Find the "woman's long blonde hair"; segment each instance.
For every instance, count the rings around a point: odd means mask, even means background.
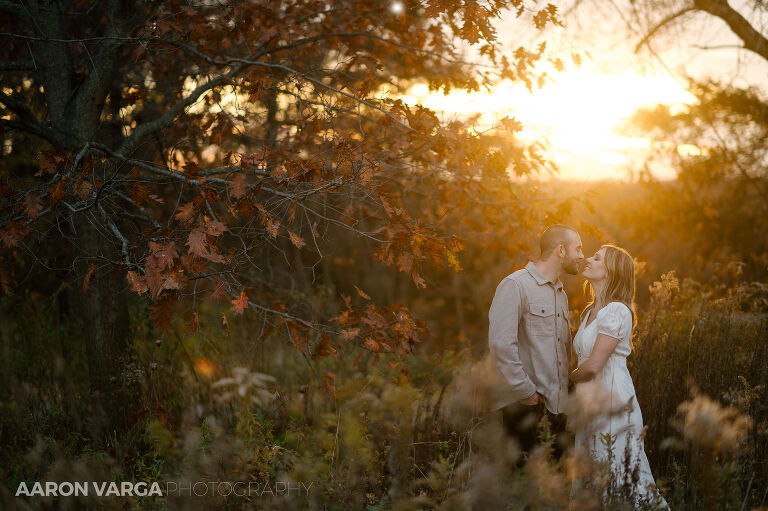
[[[605,244],[600,247],[606,249],[604,263],[607,269],[606,284],[603,288],[600,298],[603,307],[612,302],[621,302],[629,308],[632,314],[634,328],[636,321],[636,315],[634,307],[635,289],[635,275],[633,257],[624,249],[612,244]],[[591,311],[597,301],[592,286],[589,281],[585,279],[584,286],[584,292],[591,300],[585,308],[582,314],[582,318]]]

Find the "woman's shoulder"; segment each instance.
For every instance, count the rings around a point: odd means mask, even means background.
[[[632,312],[628,306],[624,302],[615,301],[607,304],[598,312],[600,313],[625,316],[632,317]]]

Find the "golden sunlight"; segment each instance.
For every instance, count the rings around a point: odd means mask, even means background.
[[[559,73],[541,89],[530,92],[523,85],[505,81],[489,92],[453,92],[448,95],[430,93],[426,84],[415,84],[403,100],[410,104],[419,103],[441,113],[444,117],[480,114],[476,129],[480,131],[490,129],[498,119],[508,116],[522,122],[525,128],[518,136],[525,139],[545,138],[550,144],[550,158],[560,166],[560,179],[570,180],[624,179],[630,164],[641,161],[651,145],[649,139],[621,136],[615,129],[638,108],[658,104],[682,105],[693,102],[694,97],[682,85],[670,77],[601,73],[582,69]],[[660,171],[656,177],[668,178],[673,176]]]

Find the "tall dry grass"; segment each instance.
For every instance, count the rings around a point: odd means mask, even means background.
[[[132,373],[120,376],[133,382],[139,397],[128,434],[105,445],[95,442],[89,422],[94,404],[88,397],[82,349],[70,326],[58,320],[56,302],[2,299],[4,384],[0,422],[0,500],[3,509],[322,509],[408,510],[425,509],[631,509],[632,492],[611,492],[610,472],[580,452],[570,452],[561,460],[554,459],[546,423],[541,425],[542,444],[516,469],[521,453],[516,441],[504,435],[499,415],[488,411],[487,393],[493,382],[487,360],[473,361],[469,344],[444,348],[440,353],[420,352],[391,368],[384,356],[376,362],[373,356],[308,359],[298,354],[278,332],[257,343],[246,319],[233,323],[228,337],[213,321],[191,337],[183,324],[163,338],[153,331],[141,306],[135,305],[133,327],[136,358]],[[672,509],[758,509],[765,506],[768,483],[768,416],[764,391],[768,374],[768,333],[759,286],[735,288],[716,295],[697,282],[679,282],[671,273],[653,286],[651,306],[640,314],[630,366],[647,429],[645,443],[654,474]],[[277,482],[312,483],[309,493],[301,496],[201,497],[13,498],[18,483],[51,480],[164,481],[236,481],[269,484]],[[221,313],[213,307],[199,312],[216,317]]]

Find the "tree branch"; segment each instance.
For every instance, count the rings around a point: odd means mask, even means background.
[[[196,55],[211,64],[222,67],[237,63],[247,66],[265,67],[271,69],[278,69],[294,75],[300,76],[304,79],[320,87],[351,99],[360,104],[367,106],[384,114],[400,126],[408,131],[416,133],[421,133],[404,123],[387,110],[372,103],[305,74],[300,71],[281,64],[258,61],[248,59],[232,57],[221,61],[204,54],[195,48],[185,44],[173,41],[168,41],[168,43],[179,47]]]
[[[726,0],[694,0],[694,8],[708,13],[721,19],[726,22],[731,29],[744,43],[745,48],[761,56],[763,59],[768,60],[768,39],[757,30],[737,11],[730,6]]]
[[[187,96],[183,98],[169,108],[164,115],[159,118],[141,125],[137,127],[129,137],[121,144],[116,153],[123,157],[128,157],[135,149],[143,138],[155,132],[170,126],[177,115],[179,115],[183,110],[197,101],[201,95],[219,85],[224,83],[247,67],[246,65],[241,65],[234,68],[229,72],[212,79],[206,83],[198,87]]]
[[[689,7],[673,13],[666,17],[649,30],[639,43],[638,41],[633,53],[638,53],[641,48],[648,43],[659,30],[676,19],[686,14],[695,10],[693,7]]]

